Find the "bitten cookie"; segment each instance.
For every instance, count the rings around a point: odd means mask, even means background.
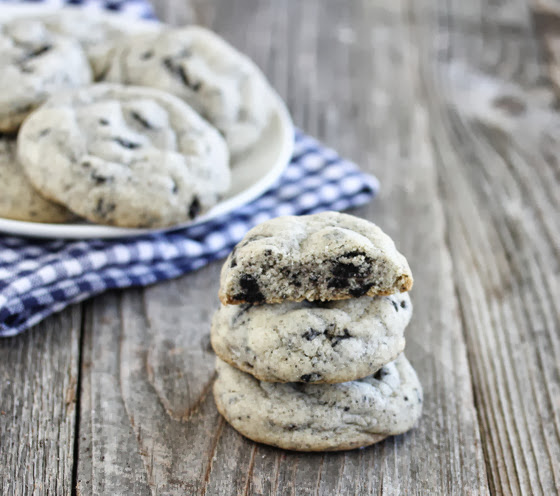
[[[247,149],[258,140],[269,120],[271,95],[271,90],[264,76],[254,63],[214,33],[200,27],[192,26],[186,28],[162,30],[161,34],[132,37],[117,43],[108,61],[103,80],[152,87],[169,92],[183,99],[223,133],[232,154],[237,154]]]
[[[403,351],[405,344],[404,331],[412,314],[412,306],[408,293],[399,293],[394,295],[370,297],[328,302],[290,302],[268,305],[253,305],[249,304],[222,306],[216,313],[212,321],[211,340],[215,352],[223,360],[263,381],[275,382],[335,383],[355,380],[372,374],[385,364],[393,360]]]
[[[384,366],[375,374],[360,380],[331,385],[292,383],[269,383],[259,381],[252,376],[236,369],[218,359],[217,364],[218,375],[214,387],[214,396],[218,410],[235,429],[252,440],[290,450],[305,451],[328,451],[352,449],[376,443],[388,436],[401,434],[414,427],[420,417],[422,408],[422,389],[415,371],[402,353],[395,361]]]
[[[45,199],[33,189],[16,157],[16,143],[15,139],[0,137],[0,217],[23,221],[51,223],[62,223],[75,220],[76,216],[63,207]]]
[[[316,215],[279,217],[263,223],[250,230],[228,257],[222,269],[219,296],[223,304],[256,303],[274,303],[286,301],[317,300],[328,301],[368,295],[384,295],[410,290],[414,281],[406,259],[397,251],[393,242],[381,229],[371,222],[350,215],[333,212],[325,212]]]
[[[93,222],[128,227],[157,227],[173,225],[190,220],[216,203],[220,194],[226,191],[230,183],[228,148],[219,133],[186,104],[174,96],[153,89],[115,85],[94,85],[64,93],[52,98],[26,119],[18,138],[18,155],[32,184],[45,195]]]
[[[10,133],[16,131],[26,116],[35,108],[57,91],[87,84],[91,81],[91,70],[86,56],[79,43],[74,40],[55,34],[48,30],[42,22],[29,19],[17,19],[0,26],[0,109],[0,132]]]

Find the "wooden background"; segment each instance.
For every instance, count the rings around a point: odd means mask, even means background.
[[[0,341],[0,494],[98,494],[273,495],[458,494],[557,494],[560,486],[560,333],[559,329],[560,119],[557,92],[560,70],[560,5],[551,0],[529,3],[523,0],[200,0],[158,0],[157,15],[175,25],[194,21],[211,27],[255,59],[287,102],[296,124],[377,175],[383,187],[378,199],[353,213],[375,221],[394,238],[415,272],[414,316],[408,331],[407,355],[419,373],[425,392],[425,411],[419,428],[367,449],[335,454],[297,454],[254,444],[234,432],[217,413],[210,393],[214,359],[209,347],[209,319],[217,304],[219,262],[181,279],[149,288],[108,294],[60,313],[19,337]]]

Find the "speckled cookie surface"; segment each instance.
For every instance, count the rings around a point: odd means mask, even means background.
[[[290,302],[267,305],[254,305],[250,304],[222,306],[216,313],[212,321],[211,339],[214,350],[221,359],[263,381],[281,382],[333,383],[355,380],[372,374],[385,364],[393,360],[403,351],[405,344],[404,332],[412,314],[412,306],[408,293],[399,293],[389,296],[363,297],[352,299],[327,302]]]
[[[414,427],[420,417],[422,409],[422,389],[415,371],[402,353],[396,360],[386,365],[373,375],[357,381],[334,384],[274,383],[262,382],[218,359],[217,364],[218,375],[214,387],[214,397],[218,410],[235,429],[252,440],[290,450],[307,451],[325,451],[351,449],[373,444],[389,436],[403,433]]]
[[[413,282],[411,271],[405,258],[397,250],[392,240],[375,224],[350,215],[333,212],[325,212],[313,215],[280,217],[263,223],[250,230],[228,257],[222,269],[219,296],[223,304],[256,303],[274,303],[286,301],[317,300],[325,301],[358,297],[364,295],[391,294],[410,290]]]
[[[61,223],[75,220],[75,216],[63,207],[48,201],[33,189],[16,157],[16,139],[0,137],[0,217],[14,220],[50,223]]]
[[[116,19],[110,19],[108,15],[97,12],[86,12],[82,9],[71,10],[67,8],[52,14],[43,15],[39,18],[51,32],[60,34],[78,41],[87,55],[95,77],[99,75],[109,55],[113,42],[127,35],[122,18],[119,23]]]
[[[270,112],[271,96],[269,85],[261,72],[253,62],[211,31],[195,26],[164,30],[159,35],[143,35],[116,43],[103,77],[104,80],[157,88],[171,93],[183,99],[223,133],[233,155],[245,150],[257,141],[268,122]]]
[[[40,21],[28,19],[17,19],[0,26],[0,109],[0,132],[15,132],[28,114],[52,94],[58,91],[87,84],[91,81],[91,70],[86,55],[77,41],[53,33]]]
[[[98,84],[57,95],[28,117],[20,131],[18,139],[18,155],[32,184],[48,197],[67,206],[73,211],[96,223],[130,227],[156,227],[173,225],[190,220],[216,203],[220,194],[227,190],[230,180],[228,148],[219,133],[182,101],[168,94],[152,89]]]

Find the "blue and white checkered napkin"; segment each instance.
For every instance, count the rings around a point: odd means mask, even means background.
[[[128,17],[134,18],[155,19],[154,9],[147,0],[0,0],[0,4],[4,3],[9,4],[39,4],[54,8],[66,6],[74,6],[79,7],[87,11],[95,11],[106,10],[113,11]]]
[[[339,157],[337,153],[299,131],[295,135],[294,155],[283,175],[271,189],[261,197],[231,213],[203,224],[168,233],[163,233],[119,240],[43,241],[0,235],[0,337],[13,336],[36,324],[49,315],[75,303],[110,289],[147,285],[179,276],[202,267],[212,261],[225,257],[250,228],[266,220],[282,215],[308,214],[328,210],[343,210],[365,204],[376,194],[379,186],[376,179],[359,171],[356,165]]]

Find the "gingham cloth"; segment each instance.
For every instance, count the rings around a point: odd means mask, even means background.
[[[13,336],[36,324],[49,315],[70,305],[110,289],[147,285],[179,276],[202,267],[212,261],[225,257],[250,228],[266,220],[282,215],[295,215],[315,213],[327,210],[343,210],[365,204],[376,194],[379,186],[376,178],[360,172],[356,165],[343,159],[336,152],[296,130],[294,154],[285,172],[273,187],[261,197],[231,213],[200,225],[175,231],[119,240],[45,241],[0,235],[0,337]]]
[[[22,0],[0,0],[0,9],[2,3],[9,4],[42,4],[50,7],[77,6],[87,11],[110,10],[131,18],[155,19],[154,11],[150,3],[146,0]]]

